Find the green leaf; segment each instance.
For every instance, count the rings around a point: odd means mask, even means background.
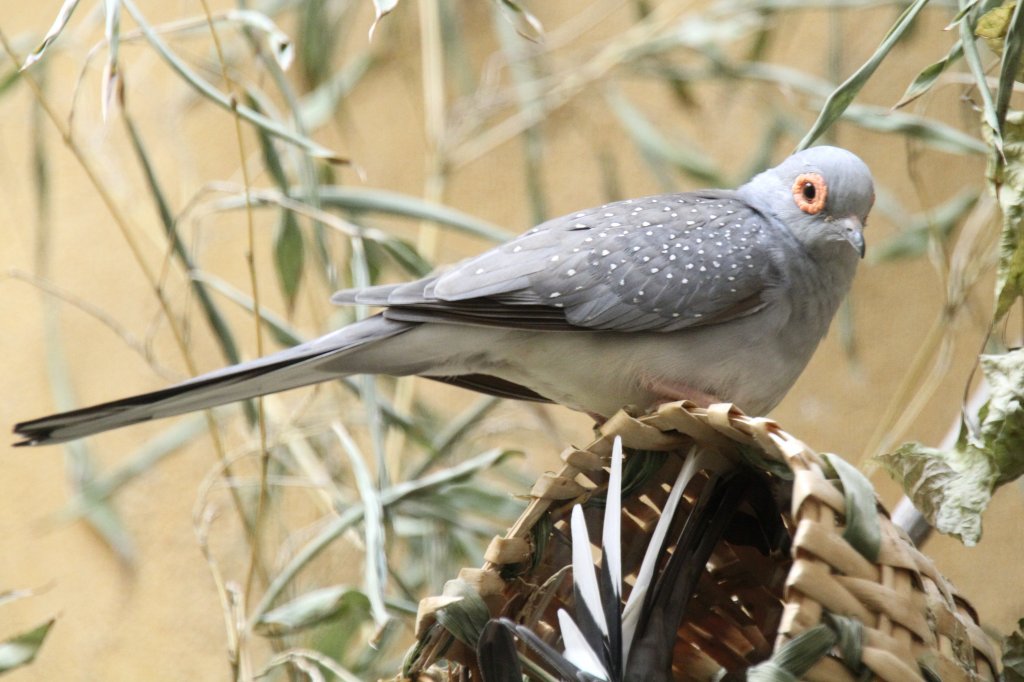
[[[959,224],[961,220],[975,205],[978,199],[977,191],[968,190],[957,195],[947,202],[927,213],[915,217],[903,230],[871,249],[869,260],[874,263],[916,258],[924,255],[932,238],[945,241]]]
[[[745,678],[750,682],[797,682],[816,663],[828,653],[838,640],[836,633],[823,623],[805,631],[780,646],[769,660],[750,668]]]
[[[122,118],[127,129],[135,153],[142,168],[149,192],[153,200],[166,237],[172,247],[174,256],[178,259],[186,272],[194,272],[197,268],[191,253],[179,234],[176,220],[172,209],[156,173],[156,169],[139,132],[131,116],[126,111]],[[201,309],[210,327],[227,362],[231,364],[238,364],[242,359],[230,327],[211,297],[204,283],[193,278],[192,286]],[[249,421],[254,422],[255,415],[253,412]]]
[[[1003,215],[1003,222],[997,272],[995,321],[1002,320],[1014,302],[1024,294],[1024,112],[1014,111],[1007,115],[1003,129],[1003,158],[991,154],[987,174],[990,187],[998,199]],[[985,129],[994,145],[994,131],[990,128]]]
[[[334,185],[326,185],[318,188],[321,204],[325,207],[335,207],[354,211],[377,212],[420,220],[429,220],[465,233],[497,242],[503,242],[514,236],[506,230],[443,205],[426,201],[413,196],[390,191],[367,188],[356,188]],[[307,200],[302,189],[293,187],[288,194],[302,200]]]
[[[702,182],[716,186],[723,184],[720,172],[710,159],[694,149],[693,144],[677,144],[662,133],[640,110],[635,107],[623,96],[615,91],[609,91],[607,97],[612,109],[639,149],[644,153],[668,163],[685,173]]]
[[[337,28],[336,22],[332,20],[328,10],[329,3],[325,0],[307,0],[298,7],[300,27],[297,33],[298,39],[298,66],[306,87],[311,90],[318,87],[331,76],[331,63],[334,44],[332,37]]]
[[[915,0],[901,15],[887,33],[879,46],[868,60],[830,95],[814,124],[797,146],[798,151],[807,148],[839,119],[891,50],[909,29],[917,15],[927,4],[929,0]]]
[[[907,105],[930,90],[941,74],[950,66],[963,57],[963,44],[958,40],[946,55],[940,60],[924,68],[913,81],[899,101],[893,108],[897,109]]]
[[[260,635],[270,637],[279,637],[295,634],[325,622],[353,618],[356,622],[370,619],[370,600],[361,590],[347,586],[339,585],[314,590],[301,595],[295,599],[266,613],[255,622],[254,630]]]
[[[822,456],[837,474],[843,488],[845,503],[845,527],[842,537],[863,556],[873,563],[877,561],[881,542],[881,533],[876,506],[876,499],[873,487],[866,477],[856,468],[840,457],[827,453]]]
[[[489,610],[477,591],[467,583],[459,578],[446,582],[443,592],[444,596],[455,597],[459,599],[435,612],[435,616],[438,622],[460,641],[470,647],[475,649],[481,633],[490,618]]]
[[[0,643],[0,674],[29,664],[34,660],[49,631],[57,619],[50,619],[36,628],[20,634]]]
[[[848,121],[864,128],[880,132],[901,134],[921,141],[939,150],[957,154],[988,154],[989,148],[982,141],[942,122],[909,113],[893,111],[880,107],[853,104],[849,107],[842,117],[844,121]]]
[[[279,283],[281,287],[289,312],[293,311],[303,272],[305,259],[304,239],[295,214],[289,210],[283,208],[274,242],[274,261]]]

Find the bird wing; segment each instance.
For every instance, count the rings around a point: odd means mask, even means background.
[[[783,277],[776,263],[777,240],[792,237],[732,192],[707,191],[696,193],[672,194],[622,201],[548,221],[505,244],[430,277],[408,283],[339,292],[333,300],[338,303],[358,303],[385,307],[386,318],[411,322],[443,321],[454,323],[556,331],[605,330],[631,332],[665,332],[727,321],[762,309]]]

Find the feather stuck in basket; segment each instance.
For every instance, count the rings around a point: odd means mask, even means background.
[[[703,408],[676,402],[638,419],[621,412],[601,428],[602,436],[585,448],[565,450],[561,471],[543,476],[531,492],[532,502],[508,534],[491,542],[483,569],[463,569],[440,596],[421,602],[417,644],[408,658],[403,674],[414,679],[423,672],[435,679],[519,682],[521,673],[538,680],[861,680],[993,680],[999,674],[999,648],[981,629],[972,610],[878,508],[869,482],[838,457],[818,455],[769,420],[747,417],[727,404]],[[590,538],[602,538],[596,573]],[[618,463],[619,439],[625,447],[624,463]]]

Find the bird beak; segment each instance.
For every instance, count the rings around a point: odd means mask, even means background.
[[[863,222],[856,216],[850,216],[840,220],[839,222],[842,228],[844,237],[857,252],[862,259],[864,257],[866,247],[863,235]]]

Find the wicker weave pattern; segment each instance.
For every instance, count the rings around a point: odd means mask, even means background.
[[[607,481],[604,469],[615,436],[621,436],[627,449],[685,454],[695,445],[735,460],[744,447],[792,471],[788,513],[781,513],[793,540],[788,555],[770,554],[722,541],[714,552],[680,629],[673,664],[676,679],[703,679],[720,667],[739,672],[771,655],[773,647],[820,623],[825,612],[860,620],[865,633],[861,663],[875,679],[890,681],[923,680],[919,663],[945,681],[995,679],[1001,666],[998,646],[979,628],[975,613],[925,556],[910,544],[881,510],[882,545],[877,562],[870,562],[843,539],[845,496],[824,474],[828,468],[820,456],[769,419],[747,417],[727,403],[703,409],[682,401],[662,406],[656,413],[635,419],[622,411],[601,427],[601,436],[585,448],[562,452],[563,467],[556,473],[543,475],[530,492],[531,503],[505,536],[491,542],[482,569],[464,569],[459,575],[478,590],[494,614],[511,617],[556,643],[555,610],[571,605],[572,591],[564,577],[570,556],[564,528],[570,506],[598,490]],[[683,459],[667,455],[661,468],[642,488],[623,500],[623,573],[635,576],[649,536]],[[419,634],[424,645],[414,670],[426,668],[452,641],[430,616],[445,600],[436,597],[421,603]],[[837,658],[825,657],[804,678],[821,682],[863,679]],[[535,529],[544,518],[555,528],[543,548],[534,547]],[[463,660],[471,671],[472,655],[454,649],[444,654],[451,660]],[[587,512],[588,524],[597,529],[602,509]],[[693,500],[692,486],[704,483],[700,477],[686,489],[686,499]]]

